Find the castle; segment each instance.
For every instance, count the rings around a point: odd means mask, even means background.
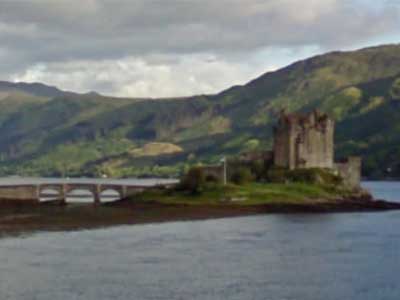
[[[289,114],[282,111],[273,132],[273,141],[274,139],[273,151],[254,151],[241,153],[238,157],[239,165],[250,165],[254,162],[264,162],[264,166],[283,168],[288,170],[317,168],[330,170],[333,173],[343,178],[343,183],[350,188],[360,188],[361,172],[361,157],[349,157],[339,162],[334,162],[334,138],[335,122],[326,114],[315,110],[307,114],[293,113]],[[202,171],[208,176],[222,179],[224,172],[223,166],[219,165],[204,166]],[[238,163],[231,159],[228,169],[228,176]]]
[[[277,167],[282,167],[290,170],[304,168],[318,168],[329,169],[343,178],[346,185],[353,188],[359,187],[361,178],[361,157],[349,157],[342,161],[334,163],[334,134],[335,122],[325,114],[315,110],[307,114],[302,114],[296,113],[288,114],[282,111],[277,124],[274,129],[273,164]]]

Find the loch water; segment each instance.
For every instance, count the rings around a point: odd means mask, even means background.
[[[201,221],[113,227],[88,231],[41,233],[26,236],[0,239],[0,299],[31,299],[52,300],[61,299],[116,300],[136,299],[140,300],[155,299],[245,299],[298,300],[337,299],[370,300],[388,299],[399,300],[400,293],[400,211],[374,213],[306,214],[280,214]],[[364,186],[372,191],[376,197],[400,201],[400,182],[365,182]]]

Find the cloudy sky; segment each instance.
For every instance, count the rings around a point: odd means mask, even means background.
[[[400,0],[142,0],[24,0],[0,0],[0,79],[12,81],[42,82],[77,92],[97,91],[108,95],[139,97],[164,97],[216,92],[235,84],[242,84],[267,71],[276,69],[303,58],[332,50],[345,50],[385,43],[400,43]]]

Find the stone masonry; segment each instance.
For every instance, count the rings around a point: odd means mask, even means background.
[[[338,175],[344,179],[345,179],[345,185],[349,186],[350,187],[359,187],[361,179],[361,164],[362,162],[360,157],[355,156],[351,156],[340,162],[335,163],[335,165],[334,169]]]
[[[287,168],[292,170],[299,168],[327,168],[332,169],[334,165],[334,130],[335,122],[326,115],[316,110],[308,114],[303,115],[298,113],[288,114],[282,111],[277,125],[274,129],[274,164],[279,167]]]

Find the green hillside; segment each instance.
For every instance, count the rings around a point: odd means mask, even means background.
[[[336,140],[338,156],[361,154],[364,158],[364,174],[368,176],[400,176],[400,45],[390,45],[349,52],[335,52],[300,61],[278,71],[267,73],[245,85],[232,87],[216,95],[202,95],[185,98],[167,99],[127,99],[104,97],[95,93],[77,94],[38,84],[16,84],[0,82],[0,174],[41,175],[90,175],[95,176],[106,173],[111,176],[158,175],[176,174],[191,164],[199,162],[215,162],[224,154],[231,155],[250,149],[271,148],[271,130],[278,111],[283,108],[292,111],[303,111],[318,108],[331,114],[337,121]]]

